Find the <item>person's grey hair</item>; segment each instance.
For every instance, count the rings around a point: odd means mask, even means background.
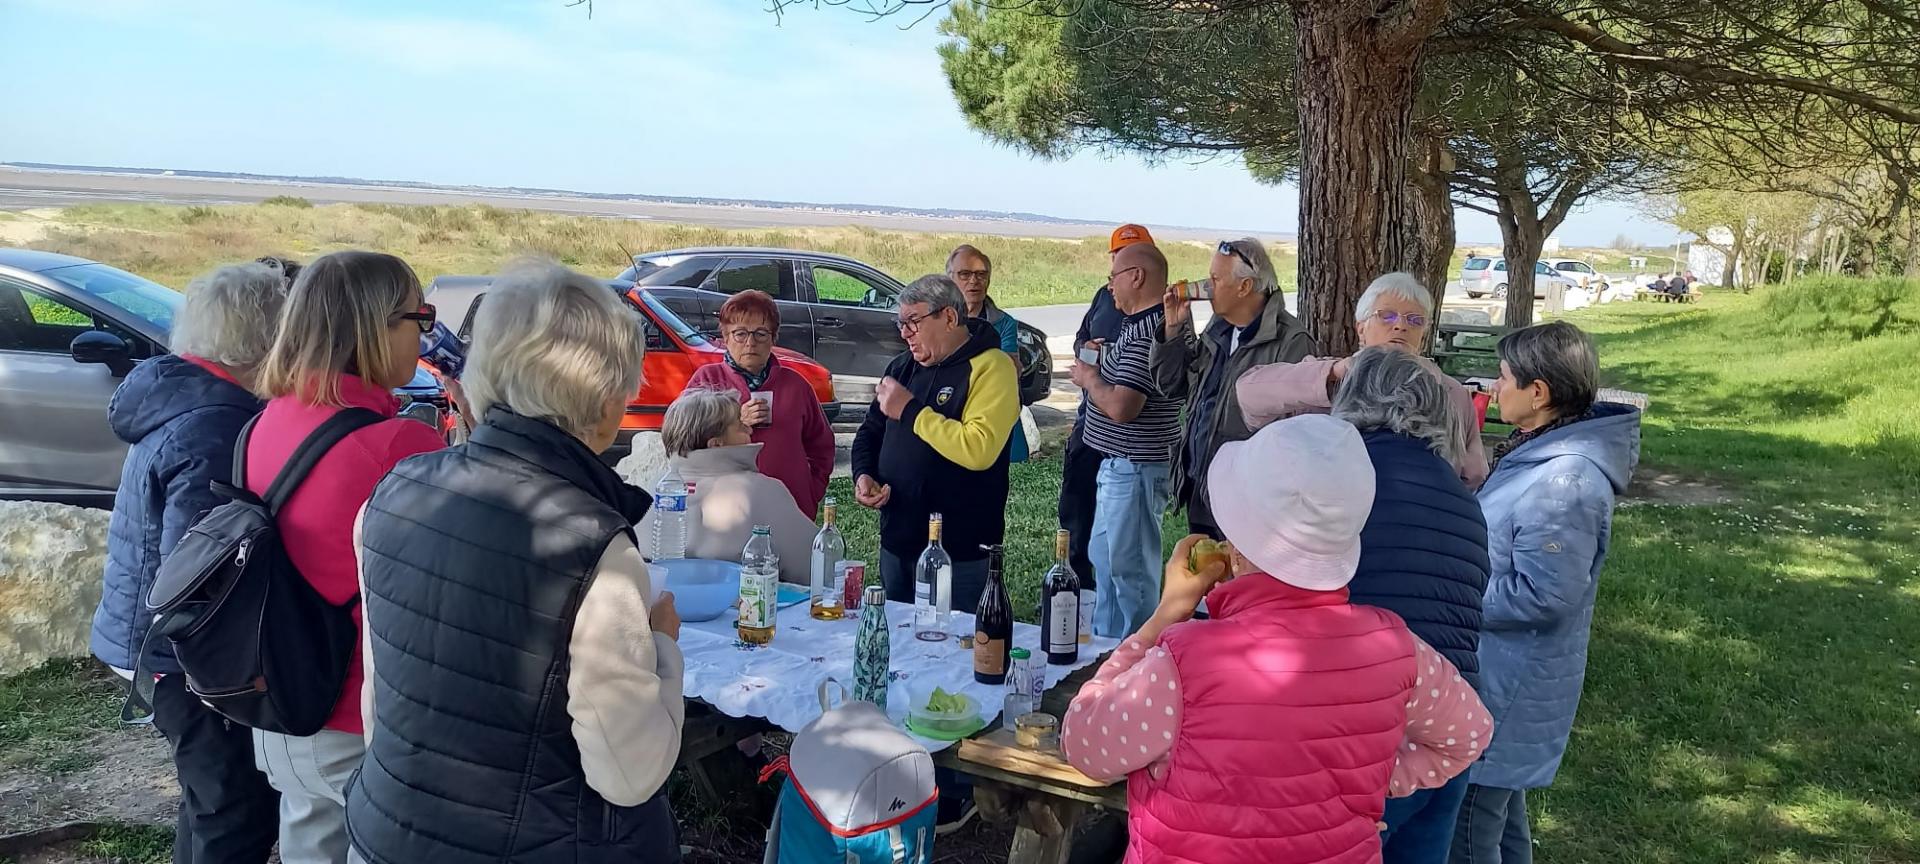
[[[1263,296],[1271,296],[1279,290],[1277,273],[1267,249],[1257,238],[1246,237],[1224,242],[1251,260],[1252,266],[1238,255],[1230,255],[1234,278],[1251,278]]]
[[[952,272],[956,261],[964,255],[970,255],[977,256],[983,263],[986,269],[990,272],[992,268],[991,259],[981,250],[970,244],[961,244],[953,249],[946,261],[945,267],[948,272]]]
[[[275,341],[277,322],[288,294],[288,283],[279,271],[264,264],[257,262],[220,267],[194,279],[185,290],[185,303],[173,320],[169,341],[172,352],[194,356],[249,373],[263,361]]]
[[[1391,272],[1375,279],[1357,301],[1355,309],[1355,323],[1363,323],[1372,315],[1379,299],[1389,296],[1396,297],[1417,304],[1425,315],[1431,317],[1433,310],[1433,300],[1431,295],[1413,274],[1403,272]]]
[[[645,347],[641,321],[603,281],[574,272],[550,260],[524,259],[514,262],[493,280],[474,318],[473,344],[462,383],[476,416],[483,419],[491,407],[499,406],[522,416],[544,420],[585,441],[604,418],[610,401],[630,399],[640,386]]]
[[[954,309],[958,320],[964,321],[967,317],[964,297],[955,281],[944,274],[928,274],[913,281],[899,296],[898,305],[902,307],[923,302],[929,306],[929,315],[937,315],[944,309]]]
[[[740,421],[742,406],[736,391],[704,388],[692,388],[685,391],[670,404],[665,413],[660,434],[662,445],[670,456],[684,457],[695,451],[705,449],[711,439],[722,436],[730,425]]]
[[[1456,432],[1455,408],[1447,388],[1412,354],[1382,346],[1363,349],[1354,355],[1332,402],[1332,414],[1364,432],[1384,430],[1421,440],[1434,453],[1454,465],[1460,462],[1467,445]]]
[[[1577,416],[1589,410],[1596,400],[1598,389],[1598,353],[1590,336],[1566,321],[1555,321],[1512,331],[1497,343],[1497,355],[1511,370],[1515,383],[1525,386],[1535,381],[1544,381],[1549,387],[1549,405],[1557,417]]]

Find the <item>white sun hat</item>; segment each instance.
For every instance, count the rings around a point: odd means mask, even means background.
[[[1329,591],[1345,587],[1355,574],[1360,553],[1360,532],[1370,513],[1375,493],[1375,473],[1360,433],[1349,423],[1324,414],[1307,414],[1269,424],[1247,441],[1223,443],[1208,469],[1210,503],[1216,523],[1232,547],[1263,572],[1290,585],[1309,590]]]

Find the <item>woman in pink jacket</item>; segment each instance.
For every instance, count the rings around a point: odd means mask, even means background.
[[[1166,568],[1163,599],[1149,623],[1124,643],[1074,699],[1061,731],[1067,761],[1094,779],[1128,778],[1130,844],[1126,864],[1173,861],[1207,864],[1377,864],[1381,859],[1380,823],[1386,798],[1442,785],[1477,759],[1491,737],[1491,720],[1477,696],[1448,661],[1416,637],[1389,611],[1348,603],[1346,587],[1359,561],[1359,534],[1371,508],[1374,485],[1370,460],[1359,433],[1346,422],[1324,415],[1306,415],[1269,425],[1248,441],[1224,444],[1208,471],[1213,511],[1233,549],[1231,575],[1218,563],[1197,574],[1185,562],[1199,535],[1181,540]],[[1213,617],[1189,621],[1203,596]]]
[[[1249,428],[1256,429],[1277,420],[1301,414],[1330,412],[1332,397],[1346,374],[1351,358],[1308,358],[1295,363],[1276,363],[1247,370],[1237,381],[1234,392]],[[1426,289],[1410,274],[1396,272],[1377,277],[1356,303],[1355,314],[1359,348],[1389,347],[1418,357],[1432,322],[1433,302]],[[1454,410],[1455,437],[1466,443],[1464,452],[1455,460],[1455,468],[1468,489],[1478,489],[1489,475],[1489,464],[1479,434],[1479,413],[1468,388],[1422,357],[1429,371],[1448,389]]]
[[[741,401],[742,420],[752,431],[751,443],[762,445],[756,464],[760,472],[783,483],[808,519],[815,518],[835,462],[834,433],[808,381],[796,371],[782,366],[772,352],[780,330],[778,307],[772,298],[760,291],[740,291],[721,306],[718,315],[727,360],[698,368],[689,380],[688,389],[702,388],[735,391]]]
[[[399,404],[392,391],[412,379],[418,358],[420,337],[434,326],[435,310],[424,303],[419,279],[402,259],[380,253],[351,251],[328,254],[300,271],[282,311],[275,341],[257,377],[256,388],[269,400],[248,441],[246,487],[262,495],[297,447],[326,420],[345,409],[368,409],[384,419],[350,433],[323,456],[278,514],[278,526],[291,562],[329,603],[352,604],[356,625],[360,622],[358,574],[353,539],[355,518],[380,479],[402,459],[445,446],[432,426],[397,417]],[[254,751],[271,785],[281,793],[280,858],[286,864],[338,864],[348,859],[343,788],[364,753],[361,701],[362,666],[357,639],[355,655],[332,715],[322,731],[306,738],[254,731]]]

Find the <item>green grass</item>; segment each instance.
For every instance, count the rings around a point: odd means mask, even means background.
[[[79,845],[78,852],[117,864],[162,864],[171,860],[174,831],[171,827],[155,825],[110,825]]]
[[[0,770],[30,768],[58,774],[75,772],[93,765],[95,758],[76,745],[117,726],[124,684],[89,659],[54,660],[35,669],[0,679]]]
[[[1071,240],[955,234],[927,234],[857,228],[727,229],[500,209],[487,206],[314,205],[284,196],[260,204],[231,206],[85,205],[62,209],[36,247],[100,260],[177,288],[214,266],[276,253],[304,260],[339,249],[362,248],[393,253],[409,261],[424,280],[440,275],[490,273],[518,254],[539,253],[591,274],[613,276],[626,267],[625,249],[636,254],[687,246],[718,245],[791,247],[843,254],[867,262],[904,281],[943,270],[947,255],[958,243],[973,243],[993,257],[995,299],[1004,307],[1084,302],[1109,273],[1106,237]],[[1175,278],[1204,277],[1212,252],[1210,243],[1164,243]],[[1273,249],[1283,283],[1291,288],[1295,266],[1290,251]]]

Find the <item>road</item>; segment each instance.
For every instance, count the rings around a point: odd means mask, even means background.
[[[254,203],[276,196],[299,196],[316,203],[361,203],[423,205],[487,205],[576,215],[689,224],[723,228],[829,227],[851,225],[901,231],[1073,239],[1107,235],[1113,224],[922,216],[834,209],[672,203],[599,199],[557,194],[535,194],[477,188],[424,188],[342,184],[236,180],[158,175],[42,171],[0,166],[0,211],[118,202],[181,205]],[[1221,234],[1217,230],[1155,228],[1155,234],[1170,240],[1207,240]]]

